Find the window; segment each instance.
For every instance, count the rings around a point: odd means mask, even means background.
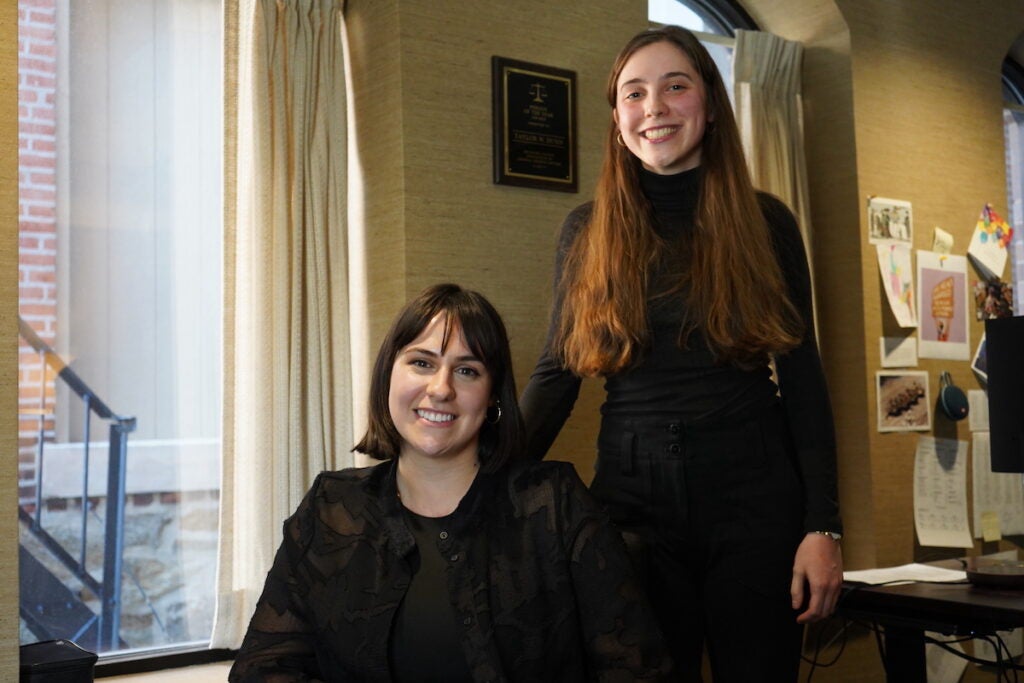
[[[735,42],[734,38],[736,29],[757,30],[755,23],[740,7],[724,0],[648,0],[648,20],[657,25],[673,24],[689,29],[695,33],[708,50],[723,77],[727,91],[731,99],[733,90],[732,77],[732,55]]]
[[[675,24],[696,32],[733,37],[735,29],[756,30],[756,25],[741,7],[728,1],[702,0],[648,0],[648,17],[650,21],[663,24]]]
[[[1024,57],[1024,35],[1017,40],[1003,66],[1004,124],[1006,159],[1007,194],[1009,221],[1013,231],[1010,252],[1010,281],[1014,287],[1014,311],[1016,315],[1024,315],[1024,218],[1024,69],[1017,57]]]
[[[214,600],[220,467],[222,9],[220,0],[29,0],[19,3],[20,237],[20,317],[24,321],[20,352],[19,494],[21,586],[21,643],[64,637],[100,654],[204,644],[209,638]],[[124,453],[125,468],[110,474]]]

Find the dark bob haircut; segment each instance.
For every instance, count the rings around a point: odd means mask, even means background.
[[[438,314],[445,314],[446,321],[442,344],[446,348],[452,331],[456,326],[460,329],[466,345],[483,364],[492,380],[492,398],[500,402],[501,416],[495,425],[486,419],[481,428],[479,439],[479,456],[482,472],[494,472],[510,459],[521,456],[524,442],[524,426],[518,406],[508,336],[501,317],[487,299],[477,292],[464,289],[454,284],[439,284],[426,289],[402,309],[382,343],[375,362],[370,386],[367,433],[353,449],[382,460],[399,456],[402,439],[395,426],[389,411],[389,391],[394,363],[401,350],[414,341]]]

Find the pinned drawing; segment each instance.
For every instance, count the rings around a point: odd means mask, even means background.
[[[1007,260],[1008,250],[1013,234],[1013,228],[993,209],[991,204],[985,204],[977,221],[971,241],[968,247],[968,255],[983,278],[988,281],[996,280],[1001,278]]]
[[[894,242],[876,244],[879,267],[888,302],[896,320],[900,327],[909,328],[917,327],[916,301],[914,296],[913,277],[910,245]]]
[[[958,360],[970,360],[971,350],[969,344],[967,284],[967,261],[965,257],[918,250],[917,256],[918,284],[919,357]]]

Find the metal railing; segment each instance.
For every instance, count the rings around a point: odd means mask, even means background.
[[[46,548],[49,553],[100,599],[101,609],[98,615],[90,611],[85,623],[65,624],[66,628],[74,628],[75,632],[53,633],[53,623],[46,624],[40,616],[42,609],[32,610],[22,602],[20,613],[33,632],[47,631],[46,636],[76,640],[88,632],[95,632],[95,643],[89,643],[99,652],[119,649],[122,570],[124,547],[124,522],[126,498],[126,467],[128,434],[136,429],[136,418],[118,415],[37,335],[30,325],[19,316],[19,334],[40,356],[43,363],[40,398],[38,442],[35,457],[35,505],[32,514],[19,503],[19,517],[31,532]],[[44,451],[46,436],[46,368],[50,369],[84,404],[83,464],[81,536],[79,557],[75,558],[42,526]],[[109,423],[109,441],[106,498],[107,502],[105,525],[102,579],[97,580],[86,567],[87,517],[89,509],[89,468],[91,420],[93,415]],[[33,563],[34,571],[46,571],[41,564]],[[30,558],[23,558],[22,563],[33,562]]]

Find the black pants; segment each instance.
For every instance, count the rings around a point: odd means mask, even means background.
[[[706,643],[715,683],[743,683],[796,681],[803,630],[796,622],[790,596],[793,556],[802,537],[803,490],[795,469],[792,445],[780,408],[774,407],[758,420],[711,429],[691,429],[669,418],[604,419],[600,433],[597,472],[591,488],[622,532],[685,681],[700,681],[702,649]]]

